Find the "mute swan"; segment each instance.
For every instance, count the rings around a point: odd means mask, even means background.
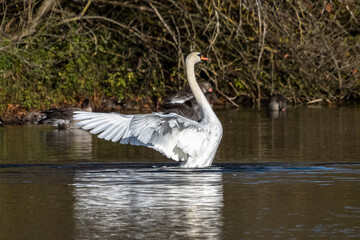
[[[285,111],[287,106],[287,102],[285,97],[279,94],[275,94],[277,95],[273,95],[269,98],[269,102],[268,109],[271,111]]]
[[[85,99],[82,103],[81,108],[73,107],[66,108],[60,109],[51,109],[44,112],[46,116],[37,123],[40,124],[50,124],[61,129],[67,129],[71,127],[72,123],[73,112],[76,111],[83,110],[89,112],[93,111],[92,110],[89,99]]]
[[[201,121],[197,122],[173,113],[167,114],[161,113],[126,115],[114,113],[100,113],[74,112],[74,120],[80,121],[75,124],[85,130],[91,130],[90,133],[95,134],[99,134],[98,137],[106,140],[115,142],[119,141],[123,144],[129,144],[149,147],[162,153],[169,158],[178,161],[182,161],[180,166],[186,168],[198,168],[207,167],[211,165],[222,137],[223,131],[221,123],[213,111],[211,107],[196,81],[194,68],[195,64],[208,59],[202,56],[200,52],[194,52],[186,57],[186,69],[189,85],[200,108],[202,113]]]

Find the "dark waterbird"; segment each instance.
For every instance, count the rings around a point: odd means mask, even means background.
[[[271,95],[268,101],[268,110],[271,111],[285,111],[287,107],[287,101],[285,97],[279,94],[275,94],[277,95]]]
[[[164,113],[175,113],[179,115],[193,120],[199,122],[201,119],[202,115],[201,110],[194,97],[182,103],[173,104],[170,106],[172,107],[165,110]],[[216,102],[218,98],[214,92],[206,92],[204,95],[212,107],[212,104]]]
[[[196,101],[192,92],[190,88],[186,88],[182,90],[167,97],[166,97],[161,105],[164,109],[170,109],[175,108],[180,104],[186,104],[187,101],[191,101],[196,102]],[[200,82],[198,84],[201,90],[204,94],[213,92],[212,85],[208,82]]]
[[[57,127],[60,129],[68,129],[72,127],[73,127],[73,114],[75,111],[79,111],[83,110],[84,111],[91,112],[92,110],[89,99],[85,99],[82,103],[81,108],[76,107],[72,107],[59,109],[51,109],[44,112],[43,112],[46,116],[37,123],[40,124],[50,124],[55,127]]]

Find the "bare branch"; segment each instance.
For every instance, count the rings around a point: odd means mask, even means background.
[[[68,19],[63,20],[63,23],[67,23],[73,21],[79,20],[83,17],[90,5],[92,1],[93,0],[88,0],[87,4],[85,6],[79,15],[75,17]]]
[[[157,9],[150,1],[149,4],[155,12],[158,17],[168,31],[172,37],[176,45],[178,45],[178,42],[175,34],[171,29],[170,27],[165,21],[158,10]]]
[[[22,38],[30,35],[34,33],[36,27],[39,23],[45,14],[50,11],[50,10],[54,5],[56,1],[61,1],[59,0],[44,0],[36,13],[34,18],[29,19],[29,22],[23,27],[14,32],[9,34],[12,41],[18,40]]]

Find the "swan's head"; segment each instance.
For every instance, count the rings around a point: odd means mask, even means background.
[[[186,61],[186,62],[195,64],[201,61],[208,61],[209,59],[205,57],[199,52],[193,52],[187,56]]]

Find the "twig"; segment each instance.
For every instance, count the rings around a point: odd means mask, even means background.
[[[212,0],[213,5],[215,14],[216,21],[216,25],[214,31],[212,39],[210,41],[209,47],[207,48],[212,49],[213,46],[217,38],[220,33],[220,27],[219,16],[216,5],[215,6],[215,2],[216,1]]]
[[[0,32],[1,32],[5,31],[1,28],[3,28],[3,24],[5,23],[7,11],[7,6],[5,3],[5,6],[3,10],[3,14],[2,12],[3,16],[2,21],[0,27]]]
[[[258,91],[257,100],[257,106],[260,107],[261,91],[260,85],[258,77],[260,72],[260,68],[261,60],[264,49],[265,40],[266,32],[266,27],[265,18],[264,20],[263,27],[263,31],[261,41],[261,47],[260,52],[258,58],[257,64],[257,68],[255,76],[254,76],[257,87],[257,93]],[[261,17],[261,4],[260,0],[256,0],[256,2],[258,10],[259,24],[259,29],[261,35],[261,22],[262,24]]]
[[[63,20],[63,23],[66,23],[74,21],[79,20],[82,18],[89,7],[92,1],[93,0],[88,0],[88,1],[84,8],[78,16],[68,19]]]
[[[165,21],[158,10],[157,9],[150,1],[149,4],[155,12],[158,17],[168,31],[172,37],[176,45],[178,45],[178,41],[177,41],[175,33],[173,32],[169,26]]]
[[[239,105],[233,101],[233,98],[228,97],[228,96],[221,91],[222,90],[217,89],[217,93],[218,92],[224,97],[233,105],[237,108],[239,108]]]
[[[312,104],[316,103],[321,102],[324,100],[322,99],[314,99],[316,100],[309,101],[305,104]]]

